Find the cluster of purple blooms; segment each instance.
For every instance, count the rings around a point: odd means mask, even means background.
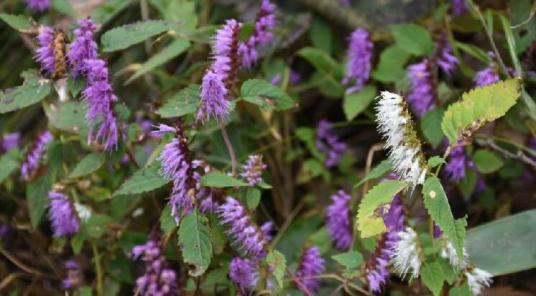
[[[28,9],[40,12],[44,11],[48,9],[50,5],[49,0],[25,0],[26,4]]]
[[[458,145],[451,151],[449,160],[445,166],[444,170],[448,178],[453,181],[458,181],[464,179],[466,175],[466,168],[470,168],[474,167],[473,162],[466,156],[463,145]]]
[[[72,235],[78,232],[80,225],[80,220],[78,216],[74,206],[67,196],[63,193],[54,191],[50,191],[48,194],[49,200],[49,218],[51,221],[53,232],[55,237],[63,237],[67,236]]]
[[[53,135],[48,131],[42,131],[37,137],[33,144],[30,148],[21,166],[21,175],[23,179],[27,181],[31,179],[39,167],[41,159],[43,156],[47,146],[47,144],[53,140]]]
[[[67,275],[66,277],[62,282],[62,287],[65,289],[72,289],[80,287],[83,279],[82,272],[80,265],[74,260],[69,260],[65,262],[64,267],[67,271]]]
[[[348,150],[348,146],[343,142],[335,135],[332,126],[332,124],[328,121],[324,119],[319,122],[317,126],[316,137],[316,145],[319,150],[326,156],[325,163],[326,167],[333,167],[337,165],[342,155]]]
[[[389,273],[387,266],[389,262],[393,257],[395,244],[399,239],[398,233],[404,230],[404,217],[402,200],[399,195],[395,195],[390,205],[389,211],[384,215],[384,220],[387,230],[378,243],[374,254],[368,261],[366,267],[366,273],[369,285],[369,289],[374,292],[379,292],[381,288],[389,278]]]
[[[320,286],[320,280],[314,277],[322,274],[325,270],[325,262],[320,253],[320,249],[316,246],[313,246],[305,249],[301,257],[300,262],[295,274],[297,278],[297,288],[303,292],[307,294],[315,293],[319,290]]]
[[[326,210],[326,223],[329,234],[333,243],[338,250],[344,251],[349,249],[351,245],[353,236],[352,231],[350,201],[352,196],[343,190],[340,190],[331,197],[332,203]]]
[[[97,44],[94,40],[94,34],[97,28],[95,24],[89,19],[78,20],[78,28],[74,30],[74,41],[70,45],[67,55],[68,62],[71,68],[72,77],[76,77],[87,73],[87,67],[86,60],[93,60],[98,58]]]
[[[262,181],[262,174],[264,170],[268,167],[263,162],[262,155],[255,154],[249,156],[247,161],[242,167],[242,171],[241,176],[252,186],[256,185]]]
[[[451,75],[456,67],[458,62],[456,58],[453,54],[452,46],[449,41],[446,34],[441,34],[441,35],[437,43],[437,48],[436,52],[437,64],[440,69],[447,75]]]
[[[346,85],[352,85],[347,89],[347,93],[358,92],[370,78],[373,44],[370,38],[370,33],[366,30],[358,27],[350,36],[347,56],[346,70],[346,74],[342,82]]]
[[[421,62],[408,66],[408,70],[407,74],[410,81],[410,90],[407,96],[407,100],[412,110],[417,117],[421,117],[435,106],[436,91],[433,79],[432,67],[430,61],[424,58]]]
[[[240,288],[241,294],[246,295],[248,291],[253,290],[257,284],[258,279],[257,264],[255,260],[251,259],[238,257],[234,257],[231,261],[229,267],[229,276],[232,281]]]
[[[276,27],[275,5],[268,0],[263,0],[255,22],[255,29],[250,37],[244,42],[240,44],[238,50],[242,60],[242,67],[249,68],[254,64],[258,58],[257,47],[269,44],[273,39],[273,34],[271,31]]]
[[[465,0],[452,0],[451,4],[452,6],[452,11],[454,15],[458,16],[464,13],[467,8],[465,2]]]
[[[38,33],[37,38],[37,42],[39,46],[36,50],[36,54],[35,58],[41,65],[42,71],[49,75],[55,72],[56,67],[55,64],[55,58],[53,45],[55,33],[54,29],[50,27],[46,26],[41,26]]]
[[[4,153],[10,150],[19,146],[20,142],[20,133],[16,132],[14,133],[10,133],[3,135],[0,139],[0,153]]]
[[[491,84],[499,81],[500,79],[498,72],[497,66],[494,60],[495,60],[495,54],[489,51],[488,55],[490,59],[490,63],[489,63],[488,67],[485,68],[477,72],[476,76],[475,74],[474,82],[476,86],[483,86]]]
[[[136,294],[143,295],[153,295],[157,296],[176,295],[177,286],[176,281],[177,277],[175,271],[169,267],[163,253],[163,249],[161,243],[158,239],[152,238],[142,245],[135,246],[132,251],[132,255],[133,259],[141,259],[145,264],[145,273],[136,279]]]

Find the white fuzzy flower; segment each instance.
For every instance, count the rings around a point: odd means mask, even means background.
[[[492,281],[492,274],[488,272],[478,268],[474,268],[470,271],[467,271],[465,274],[469,286],[474,296],[475,295],[476,296],[480,294],[484,287],[488,287],[491,285]]]
[[[449,260],[450,264],[456,268],[459,269],[465,268],[467,265],[466,257],[467,259],[468,255],[465,248],[463,248],[463,258],[460,258],[457,253],[452,243],[447,239],[445,239],[445,242],[442,247],[440,252],[440,256],[445,259]]]
[[[75,203],[74,206],[77,213],[81,221],[87,221],[92,216],[91,211],[88,207],[84,205],[79,203]]]
[[[394,267],[397,272],[400,276],[405,277],[409,273],[411,273],[410,278],[414,278],[418,277],[421,265],[421,248],[417,241],[417,235],[415,231],[411,228],[407,227],[405,231],[398,232],[399,240],[394,247],[394,255],[393,259],[394,263]]]
[[[386,140],[386,146],[389,150],[389,157],[394,167],[394,171],[404,180],[415,186],[419,184],[423,184],[427,173],[426,162],[421,150],[421,145],[413,126],[410,114],[407,110],[407,106],[404,100],[400,95],[386,91],[382,91],[380,95],[381,98],[376,106],[377,116],[378,128]]]

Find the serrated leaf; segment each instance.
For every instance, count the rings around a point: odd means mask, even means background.
[[[114,28],[104,33],[101,38],[101,42],[104,52],[111,52],[127,48],[132,45],[139,43],[151,37],[172,29],[176,27],[175,24],[161,20],[146,20]]]
[[[201,182],[202,185],[208,187],[220,188],[231,187],[237,187],[248,186],[248,183],[241,180],[225,174],[221,172],[212,172],[203,176]]]
[[[161,117],[166,118],[178,117],[196,112],[200,101],[200,85],[190,85],[177,93],[166,101],[164,105],[157,110],[157,112]]]
[[[436,147],[440,144],[444,137],[443,132],[441,128],[441,122],[445,111],[441,108],[435,108],[424,115],[420,123],[421,130],[425,138],[435,147]]]
[[[126,180],[114,194],[114,196],[123,195],[129,195],[138,194],[154,190],[166,185],[169,181],[162,177],[160,173],[160,162],[153,162],[149,167],[140,169],[134,173],[131,177]]]
[[[375,86],[371,85],[366,85],[358,92],[349,94],[345,94],[344,98],[343,107],[344,112],[347,120],[350,121],[362,112],[367,109],[367,108],[376,96],[377,91]]]
[[[407,183],[395,180],[387,180],[380,183],[368,191],[360,203],[357,215],[357,225],[358,229],[361,233],[361,237],[365,238],[380,234],[386,231],[386,229],[381,212],[386,209],[380,209],[386,206],[390,204],[395,194],[396,194],[402,190],[407,186]],[[380,210],[380,214],[376,211]]]
[[[408,53],[413,54],[419,56],[427,55],[431,53],[433,48],[433,42],[431,37],[429,33],[426,29],[421,26],[415,24],[408,23],[402,24],[392,25],[390,28],[394,38],[397,45]]]
[[[392,166],[389,160],[385,159],[377,165],[360,181],[355,185],[354,184],[354,188],[358,188],[359,187],[366,182],[373,179],[379,178],[383,176],[389,172],[392,168]]]
[[[18,110],[37,103],[46,97],[50,92],[51,88],[49,80],[43,80],[38,78],[37,74],[31,71],[26,71],[23,75],[25,79],[24,83],[20,86],[6,90],[0,91],[0,114]]]
[[[359,267],[363,261],[363,257],[361,253],[357,251],[351,251],[343,253],[334,255],[331,257],[340,264],[344,266],[348,269],[355,269]]]
[[[6,179],[18,168],[20,160],[19,160],[21,155],[20,151],[17,149],[12,149],[0,156],[0,184]]]
[[[194,267],[188,272],[191,276],[196,277],[202,275],[206,270],[210,264],[213,255],[212,244],[210,238],[210,230],[207,224],[206,218],[198,213],[197,209],[196,209],[182,219],[178,232],[178,238],[181,248],[184,262]]]
[[[105,156],[100,153],[92,153],[87,155],[79,162],[71,173],[70,172],[69,178],[78,178],[92,173],[99,169],[103,165],[105,160]]]
[[[241,87],[241,99],[259,106],[262,110],[269,111],[278,111],[290,109],[294,106],[294,100],[285,92],[280,88],[264,80],[258,79],[251,79],[244,82]]]
[[[129,5],[135,3],[130,0],[108,0],[97,6],[93,11],[91,17],[96,23],[100,23],[104,24],[113,18],[118,14],[129,6]]]
[[[267,255],[266,260],[271,269],[270,269],[274,277],[275,278],[279,288],[282,288],[284,284],[284,281],[283,281],[285,273],[286,265],[286,259],[284,255],[280,252],[277,250],[273,250]]]
[[[461,100],[449,106],[444,115],[442,120],[441,127],[444,133],[448,138],[450,143],[454,144],[463,131],[470,127],[474,130],[502,116],[515,104],[517,99],[520,95],[521,79],[509,79],[482,87],[478,87],[468,92],[463,94]]]
[[[1,19],[14,29],[20,31],[26,31],[31,30],[33,26],[30,18],[26,16],[22,15],[15,15],[3,13],[0,14],[0,19]]]
[[[190,42],[186,40],[180,39],[176,39],[170,44],[159,52],[155,54],[144,63],[136,71],[124,84],[128,84],[137,78],[149,72],[159,66],[169,61],[177,56],[181,54],[190,46]]]
[[[408,60],[410,56],[407,52],[403,50],[397,45],[393,45],[388,47],[382,51],[379,62],[372,74],[372,77],[376,80],[383,82],[395,82],[403,78],[405,74],[404,66]]]
[[[534,226],[536,223],[536,210],[533,209],[484,224],[472,229],[467,232],[466,246],[470,261],[474,262],[478,267],[495,275],[501,275],[518,272],[536,267],[536,248],[533,247],[536,240],[536,232]]]
[[[50,105],[44,103],[44,111],[48,118],[51,125],[56,128],[60,130],[75,133],[80,133],[81,130],[87,129],[87,126],[85,118],[85,112],[86,104],[82,102],[74,101],[70,101],[63,103],[54,103]]]
[[[44,175],[33,181],[26,187],[26,193],[31,224],[34,229],[38,227],[42,217],[46,210],[48,203],[48,193],[51,189],[53,181],[51,173]]]
[[[445,280],[445,276],[443,274],[443,270],[440,264],[434,261],[435,262],[426,262],[422,268],[420,274],[423,282],[430,290],[436,296],[440,294],[443,284]]]
[[[430,158],[429,158],[427,162],[428,166],[430,169],[435,167],[441,164],[442,164],[446,163],[445,159],[439,156],[434,156]]]
[[[496,171],[503,167],[504,163],[503,159],[497,154],[489,150],[481,149],[478,149],[473,156],[473,160],[477,168],[481,173],[488,174]]]
[[[464,233],[463,224],[458,224],[460,229],[455,222],[445,193],[439,179],[433,175],[431,177],[427,178],[423,187],[423,193],[424,205],[432,219],[447,236],[455,248],[459,257],[463,259]]]
[[[301,49],[297,54],[305,59],[314,66],[317,70],[323,74],[330,74],[334,76],[338,80],[342,79],[343,74],[341,65],[336,61],[328,54],[326,52],[314,47],[307,47]]]

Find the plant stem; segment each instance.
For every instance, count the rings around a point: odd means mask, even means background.
[[[224,140],[230,157],[231,159],[232,175],[236,177],[237,169],[237,161],[235,152],[233,146],[231,142],[225,126],[221,121],[220,123],[220,127],[222,134]]]
[[[95,269],[97,281],[97,287],[96,289],[99,296],[103,295],[103,276],[101,264],[100,259],[100,255],[96,244],[93,240],[92,243],[92,249],[94,257],[95,263]]]

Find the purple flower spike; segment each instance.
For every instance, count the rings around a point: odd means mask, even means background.
[[[393,250],[396,243],[399,239],[398,233],[404,229],[404,223],[403,204],[399,195],[395,195],[388,211],[384,218],[384,222],[386,226],[387,230],[378,242],[375,252],[366,265],[366,274],[369,284],[370,291],[379,292],[381,288],[389,278],[389,272],[387,268],[388,263],[394,255]]]
[[[445,172],[450,180],[454,181],[458,181],[466,177],[466,167],[470,166],[472,163],[465,154],[464,147],[462,146],[457,146],[451,151],[450,158],[448,162],[445,166]]]
[[[490,59],[490,63],[487,68],[484,69],[478,72],[477,73],[474,79],[474,81],[476,86],[483,86],[491,84],[499,81],[500,79],[498,72],[497,66],[495,62],[495,54],[492,52],[488,52],[488,55]]]
[[[464,13],[467,8],[465,2],[465,0],[452,0],[452,11],[454,15],[458,16]]]
[[[201,85],[201,103],[197,115],[197,121],[207,121],[212,118],[223,121],[228,117],[230,104],[227,97],[229,92],[228,85],[232,85],[238,69],[238,54],[239,31],[242,24],[232,19],[227,21],[225,25],[217,31],[213,41],[212,49],[213,61],[212,65],[206,72]]]
[[[56,237],[63,237],[67,236],[72,235],[78,232],[80,224],[79,218],[73,205],[70,201],[68,197],[64,194],[60,192],[50,191],[48,195],[50,203],[49,206],[49,218],[50,218],[55,238]]]
[[[229,276],[232,281],[237,284],[243,294],[246,295],[249,290],[254,289],[257,283],[258,279],[258,274],[256,268],[256,262],[250,259],[245,259],[238,257],[234,257],[231,261],[229,267]]]
[[[143,295],[157,295],[166,296],[177,295],[177,277],[175,271],[169,267],[169,265],[164,256],[162,244],[157,238],[152,238],[145,243],[146,244],[135,246],[132,250],[132,255],[133,259],[141,259],[145,264],[145,273],[136,279],[136,294]]]
[[[333,202],[326,210],[326,224],[332,241],[337,249],[343,251],[349,249],[351,244],[353,235],[352,233],[350,205],[351,196],[343,190],[341,190],[334,194],[331,198]]]
[[[20,142],[20,133],[16,132],[14,133],[10,133],[3,135],[0,139],[0,153],[3,153],[8,151],[19,146]]]
[[[242,171],[241,175],[252,187],[262,181],[262,173],[267,167],[263,162],[262,155],[255,154],[257,155],[250,155],[246,163],[242,167],[243,173]]]
[[[323,273],[325,269],[325,260],[321,257],[319,248],[315,246],[306,249],[303,253],[298,267],[296,273],[299,283],[297,283],[298,289],[305,293],[313,293],[317,292],[320,287],[320,279],[310,278],[319,275]]]
[[[249,215],[241,203],[232,197],[227,197],[225,203],[219,206],[217,210],[222,224],[229,224],[228,234],[232,236],[235,240],[235,244],[247,254],[245,255],[251,255],[257,257],[264,257],[265,255],[264,247],[266,242],[258,226],[253,223]]]
[[[88,105],[86,116],[90,129],[88,136],[88,142],[92,142],[96,140],[102,143],[107,151],[117,146],[119,136],[117,124],[115,116],[113,112],[113,105],[118,99],[114,93],[112,87],[109,82],[108,71],[105,61],[101,59],[91,59],[85,61],[84,71],[87,71],[87,85],[83,92],[83,99]],[[99,118],[101,121],[97,131],[95,131]]]
[[[41,159],[45,151],[47,144],[52,141],[53,137],[49,131],[45,131],[39,134],[34,143],[30,148],[21,166],[21,175],[23,179],[27,181],[31,179],[39,167]]]
[[[437,64],[442,71],[447,75],[451,75],[457,65],[457,60],[453,53],[451,44],[450,44],[446,35],[442,34],[439,39],[437,45],[437,53],[436,51],[437,59]]]
[[[68,61],[72,69],[72,75],[75,77],[85,73],[87,64],[84,62],[87,60],[97,59],[98,55],[97,50],[97,45],[93,36],[96,30],[96,25],[89,19],[78,20],[78,28],[74,32],[75,39],[70,45],[67,55]]]
[[[348,85],[352,84],[352,86],[347,89],[346,93],[351,93],[359,91],[368,80],[370,76],[373,45],[368,32],[364,29],[358,27],[351,35],[348,48],[346,68],[346,75],[343,80],[343,84]]]
[[[26,4],[28,9],[35,11],[42,12],[48,9],[50,4],[49,1],[50,0],[25,0]]]
[[[74,260],[69,260],[65,262],[64,267],[67,271],[67,277],[62,281],[62,285],[63,289],[72,289],[80,287],[82,283],[82,271],[78,263]]]
[[[258,58],[257,47],[269,44],[273,39],[273,34],[271,31],[276,27],[275,5],[268,0],[263,0],[255,22],[255,29],[251,36],[243,43],[239,44],[239,53],[242,59],[242,67],[249,68],[254,64]]]
[[[334,133],[332,125],[329,121],[323,119],[318,123],[316,137],[316,145],[319,150],[326,156],[325,165],[328,167],[333,167],[337,165],[339,161],[341,156],[346,152],[348,148],[346,144],[340,141],[338,137]]]
[[[260,228],[260,229],[263,234],[264,240],[268,242],[273,238],[274,225],[273,222],[269,221],[264,223],[263,223]]]
[[[53,45],[55,32],[53,28],[46,26],[42,26],[39,28],[39,32],[37,36],[38,47],[36,50],[36,61],[40,63],[42,71],[48,74],[53,74],[55,70],[55,58]]]
[[[407,97],[407,100],[412,110],[417,117],[421,117],[435,106],[436,91],[433,80],[433,75],[431,71],[431,66],[429,60],[425,59],[419,63],[410,65],[407,72],[410,82],[410,91]]]

